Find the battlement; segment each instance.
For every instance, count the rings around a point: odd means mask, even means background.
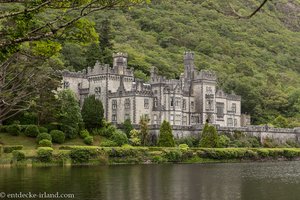
[[[184,60],[194,60],[194,53],[190,51],[185,51],[184,56]]]
[[[73,72],[66,70],[61,71],[59,72],[61,73],[63,77],[68,77],[81,78],[85,78],[86,76],[86,70],[84,70],[77,72]]]
[[[203,80],[216,81],[217,79],[217,77],[215,73],[211,71],[206,70],[202,70],[200,71],[194,71],[194,79],[196,80],[200,80],[198,79]]]
[[[117,68],[115,67],[111,68],[108,64],[101,65],[98,60],[96,62],[93,68],[89,67],[88,66],[88,70],[87,75],[90,76],[94,76],[106,74],[119,74]],[[126,68],[125,67],[124,72],[122,75],[132,76],[134,75],[134,71],[131,67],[130,69]]]
[[[123,57],[128,58],[128,54],[126,53],[119,52],[117,53],[113,53],[113,58],[118,57]]]

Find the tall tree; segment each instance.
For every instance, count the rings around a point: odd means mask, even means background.
[[[217,131],[215,127],[210,125],[207,123],[206,123],[201,134],[200,145],[199,143],[200,147],[215,148],[219,146],[219,140]]]
[[[164,120],[160,127],[160,132],[158,140],[158,144],[159,146],[168,147],[174,147],[175,145],[174,137],[172,133],[172,128],[169,122],[168,122]]]
[[[142,115],[140,119],[139,125],[140,125],[141,142],[141,144],[144,146],[148,145],[149,141],[149,126],[148,128],[149,119],[147,115]]]
[[[94,129],[99,128],[102,126],[102,122],[104,115],[104,111],[102,103],[100,100],[95,98],[95,95],[91,95],[84,100],[84,103],[81,111],[84,124],[87,129],[90,130]]]

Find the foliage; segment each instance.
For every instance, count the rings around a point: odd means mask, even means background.
[[[163,157],[166,159],[170,162],[180,162],[182,159],[182,152],[179,150],[166,150],[165,152],[164,150]]]
[[[124,133],[127,135],[128,139],[130,137],[130,133],[133,129],[133,127],[130,119],[126,119],[123,124],[123,128],[122,126]]]
[[[37,137],[39,133],[39,130],[37,126],[35,125],[28,125],[25,130],[24,134],[29,137]]]
[[[21,161],[25,160],[25,153],[23,151],[15,150],[13,152],[12,150],[13,158],[13,159],[17,161]]]
[[[78,131],[79,131],[79,127],[82,122],[82,119],[79,105],[74,93],[70,90],[63,90],[58,93],[58,97],[60,110],[58,115],[59,121],[60,123],[64,125],[63,128],[65,132],[66,130],[66,137],[71,138],[75,138]]]
[[[83,121],[85,125],[85,127],[89,130],[95,129],[97,128],[101,128],[102,124],[103,117],[104,111],[102,103],[99,99],[96,99],[95,95],[91,95],[86,98],[85,98],[81,112]]]
[[[198,147],[199,143],[199,139],[197,137],[193,136],[185,136],[187,137],[183,137],[175,140],[176,144],[186,144],[190,147]]]
[[[210,125],[206,123],[204,127],[202,132],[200,141],[199,145],[202,147],[205,147],[214,148],[219,146],[219,140],[217,131],[215,127]]]
[[[53,149],[49,147],[39,147],[37,150],[37,157],[39,161],[44,162],[50,162],[52,158],[52,155]]]
[[[187,151],[189,148],[190,147],[186,144],[180,144],[179,147],[180,150],[183,151]]]
[[[14,124],[6,126],[5,131],[14,136],[16,136],[20,135],[21,131],[21,129],[20,125]]]
[[[87,163],[91,158],[96,157],[98,153],[97,150],[98,149],[83,147],[79,147],[77,148],[73,148],[70,153],[70,157],[74,163]]]
[[[289,126],[288,120],[282,116],[280,115],[274,119],[272,123],[275,127],[280,128],[288,128]]]
[[[52,138],[50,134],[46,133],[39,133],[37,137],[37,143],[38,143],[42,140],[46,139],[47,140],[52,141]]]
[[[219,147],[228,147],[230,144],[230,138],[225,135],[221,135],[220,134],[218,143]]]
[[[93,136],[88,136],[84,138],[84,143],[88,145],[92,145],[94,140],[93,141]]]
[[[14,151],[15,150],[22,150],[23,149],[23,145],[11,145],[7,146],[8,145],[4,146],[3,147],[3,152],[6,153],[10,153]]]
[[[139,125],[140,125],[141,142],[141,143],[143,146],[147,146],[148,143],[149,145],[149,126],[148,128],[149,119],[147,115],[142,115],[140,119]]]
[[[174,147],[175,145],[174,137],[173,136],[172,132],[172,128],[169,122],[168,122],[164,120],[160,127],[160,132],[158,140],[158,146],[170,147]]]
[[[111,140],[104,140],[100,142],[100,146],[105,147],[115,147],[119,145],[115,142]]]
[[[50,132],[51,138],[52,136],[52,141],[55,143],[61,144],[64,143],[65,139],[65,134],[61,131],[57,130],[53,130]]]
[[[52,147],[52,143],[51,140],[45,139],[43,139],[39,141],[38,144],[39,147]]]
[[[139,146],[141,145],[141,141],[140,137],[141,137],[140,131],[136,130],[137,129],[133,129],[131,130],[129,135],[130,135],[129,141],[131,145],[135,146]]]
[[[83,139],[89,136],[89,132],[85,129],[83,130],[81,130],[79,135],[81,135],[79,136]]]
[[[119,130],[117,130],[114,132],[113,133],[109,139],[114,142],[119,146],[121,146],[128,143],[128,139],[126,135],[126,134]]]
[[[48,129],[46,127],[40,126],[38,128],[40,133],[48,133]]]

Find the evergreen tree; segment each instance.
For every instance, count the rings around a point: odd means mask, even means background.
[[[130,133],[132,129],[133,131],[133,127],[130,119],[126,119],[123,124],[123,130],[127,136],[129,139],[130,137]]]
[[[139,124],[140,126],[141,142],[142,145],[145,146],[148,144],[149,140],[149,129],[148,127],[149,119],[146,115],[142,115],[144,116],[141,116]]]
[[[199,146],[201,147],[214,148],[218,147],[219,145],[219,140],[217,131],[215,127],[213,126],[211,126],[207,123],[206,123],[201,135],[201,138]]]
[[[101,57],[99,49],[99,43],[93,42],[95,43],[90,44],[87,48],[86,57],[86,63],[87,67],[93,67],[98,59],[99,63],[101,61]]]
[[[86,128],[89,130],[96,128],[100,128],[102,125],[102,123],[104,112],[103,106],[101,101],[100,100],[95,98],[95,95],[91,95],[84,100],[84,103],[81,112],[83,120],[84,123]]]
[[[173,136],[172,132],[172,128],[169,122],[168,122],[164,120],[160,127],[160,132],[159,136],[158,143],[159,146],[170,147],[174,147],[175,145],[174,137]]]
[[[113,45],[112,41],[114,37],[113,33],[112,35],[111,26],[111,22],[106,17],[106,19],[102,21],[101,25],[98,31],[99,31],[99,41],[100,59],[101,63],[108,64],[112,65],[112,61]]]
[[[70,90],[63,90],[58,93],[59,108],[58,119],[59,121],[62,125],[62,130],[67,134],[65,135],[69,138],[75,138],[79,130],[79,128],[82,123],[82,118],[79,105],[74,93]]]

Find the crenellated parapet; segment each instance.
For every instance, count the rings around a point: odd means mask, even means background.
[[[67,77],[82,78],[86,78],[86,70],[84,70],[77,72],[73,72],[66,70],[61,71],[59,72],[61,73],[63,77]]]
[[[202,79],[200,80],[216,81],[217,79],[217,77],[215,73],[211,71],[206,70],[203,70],[199,71],[194,71],[194,79],[197,80]]]

